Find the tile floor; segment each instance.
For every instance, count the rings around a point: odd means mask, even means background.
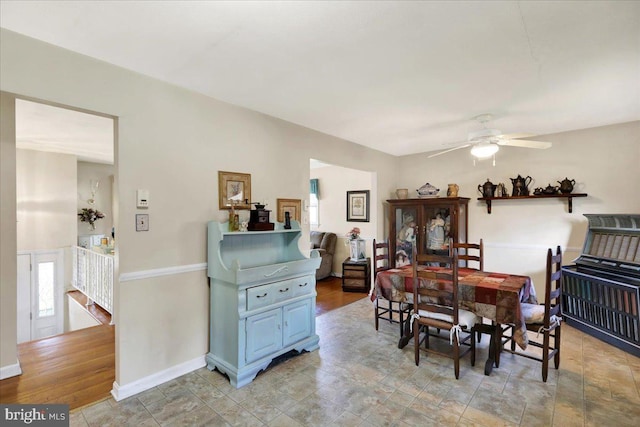
[[[455,380],[451,360],[423,353],[419,367],[415,367],[412,343],[400,351],[397,347],[398,327],[382,321],[378,333],[374,330],[372,304],[365,298],[317,317],[317,331],[320,337],[320,349],[288,360],[259,375],[254,382],[240,389],[233,388],[221,374],[203,368],[119,402],[108,399],[71,412],[71,426],[419,426],[640,426],[640,359],[623,352],[573,328],[563,324],[562,360],[560,370],[550,369],[548,383],[541,381],[540,363],[503,353],[500,367],[489,376],[482,375],[487,353],[488,338],[484,336],[478,350],[476,367],[471,367],[467,356],[461,363],[460,380]]]

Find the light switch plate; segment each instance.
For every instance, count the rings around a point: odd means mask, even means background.
[[[149,231],[149,214],[136,214],[136,231]]]

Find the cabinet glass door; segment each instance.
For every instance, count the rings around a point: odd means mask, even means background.
[[[423,208],[424,222],[425,226],[420,240],[422,243],[420,251],[422,253],[444,255],[448,255],[450,237],[457,237],[452,235],[451,221],[453,220],[449,206],[426,206]]]
[[[407,208],[395,208],[395,224],[396,236],[395,259],[395,267],[398,267],[411,264],[413,260],[413,243],[419,244],[421,243],[416,241],[418,234],[417,224],[419,223],[418,212],[417,208],[413,207]]]

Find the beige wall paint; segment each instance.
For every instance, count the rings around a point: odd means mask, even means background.
[[[17,296],[17,261],[16,252],[17,242],[16,219],[16,159],[15,136],[15,99],[12,95],[0,92],[0,369],[10,367],[18,363],[16,341],[17,343],[17,309],[15,304]]]
[[[397,159],[379,152],[254,112],[211,99],[2,29],[0,44],[0,89],[25,96],[111,115],[118,117],[117,145],[115,150],[117,182],[114,195],[119,207],[114,216],[117,233],[116,256],[120,274],[197,264],[206,262],[206,223],[210,220],[225,220],[228,212],[217,209],[217,170],[251,173],[253,200],[268,199],[274,203],[278,197],[308,199],[309,159],[314,158],[346,167],[356,167],[378,172],[376,185],[379,195],[392,193],[396,186],[394,172]],[[168,276],[128,281],[116,285],[116,382],[122,386],[203,355],[206,350],[208,323],[206,295],[208,289],[204,274],[182,273]],[[150,232],[135,233],[135,189],[148,189],[150,193]],[[3,348],[15,346],[15,339],[8,335],[1,342]],[[15,257],[15,247],[3,240],[0,245]],[[308,248],[307,225],[301,247]],[[162,328],[179,328],[180,333],[165,333]],[[16,329],[14,325],[2,326],[4,332]],[[385,197],[379,196],[376,205],[380,206]]]
[[[401,157],[399,186],[409,188],[410,192],[429,182],[441,189],[441,195],[446,194],[447,183],[456,182],[460,187],[459,196],[472,198],[469,204],[469,241],[476,241],[483,237],[485,248],[485,270],[531,275],[539,294],[543,292],[546,249],[560,244],[564,252],[566,265],[577,256],[582,247],[588,224],[582,213],[640,213],[640,191],[637,184],[640,180],[640,121],[623,124],[542,136],[536,139],[553,142],[553,148],[543,150],[503,147],[496,157],[496,167],[491,166],[491,161],[478,162],[475,167],[467,148],[430,159],[425,154]],[[476,187],[489,179],[496,184],[503,181],[512,190],[511,179],[519,175],[535,178],[530,188],[552,186],[566,177],[577,180],[574,192],[588,193],[588,197],[573,199],[573,213],[568,213],[566,202],[560,199],[494,201],[489,216],[485,203],[476,200],[480,196]]]
[[[373,208],[376,208],[375,203],[370,203],[370,222],[346,222],[346,191],[369,190],[374,198],[377,196],[372,193],[372,185],[376,175],[369,172],[336,166],[327,166],[311,170],[311,178],[318,178],[320,191],[319,208],[320,224],[317,230],[334,232],[338,238],[334,255],[332,271],[334,275],[341,276],[342,272],[342,264],[349,254],[346,235],[354,226],[361,229],[361,238],[366,240],[367,255],[370,257],[372,242],[376,235],[378,220],[383,220],[382,216],[373,214]]]
[[[76,173],[77,158],[72,155],[30,150],[17,149],[16,153],[17,199],[17,251],[26,251],[63,248],[75,245],[77,228],[76,193],[77,182]]]

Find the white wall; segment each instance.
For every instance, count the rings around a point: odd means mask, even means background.
[[[99,325],[102,324],[94,318],[80,303],[67,293],[65,300],[67,316],[65,320],[64,331],[66,332],[78,330]]]
[[[24,96],[116,116],[118,125],[115,153],[116,182],[113,194],[119,209],[114,213],[116,230],[116,258],[120,280],[115,289],[116,349],[116,383],[123,386],[204,355],[208,344],[208,288],[203,265],[206,261],[206,221],[227,219],[227,212],[218,210],[217,171],[222,170],[252,174],[252,194],[254,199],[300,198],[308,200],[309,158],[315,158],[346,167],[357,167],[377,172],[378,194],[388,194],[396,188],[394,174],[396,158],[298,126],[206,97],[1,29],[0,46],[0,90]],[[150,190],[150,231],[135,233],[135,191],[140,188]],[[15,321],[2,310],[2,364],[9,363],[16,350],[4,351],[15,346]],[[15,273],[2,265],[2,308],[15,300]],[[0,248],[15,265],[15,246],[3,236]],[[5,188],[3,179],[2,193],[3,209],[11,210],[11,190]],[[10,107],[2,110],[3,121],[13,113]],[[308,248],[307,232],[300,247]],[[371,202],[381,207],[383,197]],[[157,276],[159,270],[167,276]]]
[[[77,221],[77,230],[78,236],[93,234],[101,234],[107,237],[111,236],[111,231],[114,224],[112,194],[112,183],[115,171],[113,165],[89,162],[77,161],[77,210],[79,213],[82,208],[95,208],[106,216],[95,223],[96,229],[91,231],[88,223]],[[87,202],[91,197],[91,180],[99,182],[98,190],[95,195],[95,202],[92,206]]]
[[[410,193],[428,181],[441,189],[441,195],[446,195],[447,183],[457,183],[460,187],[459,196],[472,198],[469,204],[469,241],[477,241],[482,237],[485,245],[485,270],[532,275],[539,294],[544,288],[543,275],[547,248],[559,245],[566,251],[564,260],[567,265],[577,256],[582,247],[588,224],[582,213],[640,213],[640,121],[623,124],[536,137],[536,139],[553,142],[553,147],[547,150],[502,147],[496,157],[496,167],[491,166],[491,161],[478,162],[475,167],[468,150],[463,149],[430,159],[424,154],[401,157],[399,186],[409,188]],[[503,181],[511,193],[512,187],[510,179],[519,175],[533,177],[531,189],[555,184],[566,177],[577,180],[574,192],[587,193],[589,197],[573,199],[573,213],[568,213],[566,201],[562,199],[537,199],[493,201],[491,215],[487,214],[486,204],[477,200],[480,196],[477,187],[489,178],[495,184]]]
[[[349,255],[349,247],[345,245],[348,240],[346,235],[354,226],[361,229],[361,238],[366,239],[367,256],[371,255],[372,240],[376,237],[377,225],[379,219],[382,223],[384,219],[382,215],[372,215],[372,208],[376,207],[374,202],[370,206],[370,222],[346,222],[346,191],[352,191],[367,190],[372,191],[372,183],[375,179],[375,175],[370,172],[336,166],[325,166],[311,170],[311,178],[319,179],[319,214],[320,224],[314,230],[334,232],[337,236],[336,250],[334,255],[332,273],[338,276],[342,276],[342,264]],[[370,193],[375,200],[376,194]]]
[[[27,251],[47,249],[58,249],[75,245],[77,228],[76,193],[76,166],[77,162],[76,157],[72,155],[39,151],[18,149],[16,153],[17,223],[17,251]]]

